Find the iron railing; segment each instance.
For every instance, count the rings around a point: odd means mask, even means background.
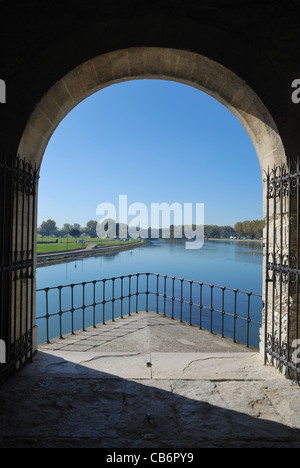
[[[170,276],[151,273],[139,273],[130,275],[41,289],[37,290],[37,320],[39,327],[39,343],[50,342],[52,338],[60,337],[81,330],[85,331],[87,327],[95,327],[100,323],[104,324],[109,320],[113,321],[118,317],[123,318],[142,311],[153,312],[179,320],[231,339],[235,342],[243,343],[250,347],[258,348],[259,339],[259,329],[261,325],[262,296],[258,294]]]

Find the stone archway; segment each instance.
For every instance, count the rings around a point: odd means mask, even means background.
[[[98,91],[113,84],[131,80],[146,79],[161,79],[175,81],[192,86],[212,96],[224,105],[236,116],[247,132],[255,148],[259,161],[263,177],[267,168],[279,165],[286,162],[286,157],[281,138],[271,115],[255,92],[238,76],[223,66],[207,58],[196,53],[174,49],[141,47],[125,49],[104,54],[94,58],[80,65],[63,77],[48,91],[37,105],[28,121],[20,142],[18,152],[20,157],[40,167],[48,143],[57,126],[74,107],[86,98]]]
[[[130,80],[143,79],[162,79],[175,81],[192,86],[205,92],[215,98],[229,109],[239,120],[247,132],[256,150],[262,171],[271,166],[278,165],[286,160],[282,142],[272,117],[255,92],[238,76],[223,66],[205,57],[195,53],[179,50],[160,48],[148,48],[144,47],[120,50],[98,56],[80,65],[65,76],[50,89],[38,104],[28,121],[19,145],[19,155],[39,167],[49,140],[59,124],[68,113],[78,104],[87,97],[104,88],[113,84]]]

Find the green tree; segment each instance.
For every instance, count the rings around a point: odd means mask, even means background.
[[[234,227],[234,231],[236,232],[238,236],[243,236],[245,235],[243,229],[242,223],[241,222],[237,222]]]
[[[49,220],[45,221],[41,224],[40,231],[45,234],[48,235],[57,231],[57,228],[56,223],[54,220],[48,219]]]
[[[80,232],[79,229],[75,228],[73,228],[69,231],[69,235],[72,237],[78,237],[80,236]]]
[[[204,230],[205,236],[213,238],[213,237],[217,237],[220,236],[220,227],[215,225],[206,225],[204,228]]]
[[[63,226],[62,231],[70,232],[71,228],[72,230],[72,225],[68,223],[65,223]]]
[[[93,237],[96,237],[97,233],[96,232],[97,225],[97,221],[93,220],[89,220],[91,221],[88,221],[85,229],[88,233],[90,235]]]
[[[252,238],[256,238],[258,239],[262,237],[263,235],[263,230],[265,225],[265,221],[263,220],[255,220],[251,221],[247,220],[247,221],[235,223],[234,230],[237,232],[238,236],[244,236]]]

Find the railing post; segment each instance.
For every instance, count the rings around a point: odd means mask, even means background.
[[[132,297],[131,290],[131,281],[132,275],[127,276],[129,277],[129,292],[128,296],[129,306],[129,316],[131,316],[131,295]]]
[[[224,326],[225,310],[225,292],[226,288],[224,287],[222,287],[222,311],[221,309],[222,317],[222,324],[221,328],[222,332],[222,337],[224,337]]]
[[[250,310],[251,304],[250,304],[252,292],[248,292],[248,296],[247,313],[247,343],[246,343],[248,348],[249,346],[249,341],[250,327],[251,319],[250,314]]]
[[[48,296],[49,288],[47,288],[45,289],[46,299],[46,316],[45,314],[46,322],[46,331],[47,341],[48,345],[50,343],[49,334],[49,316],[50,318],[49,311],[49,307]]]
[[[112,301],[111,299],[112,303],[112,320],[114,323],[115,319],[115,278],[112,278]]]
[[[107,323],[105,321],[105,310],[106,302],[105,298],[106,290],[105,288],[106,284],[106,280],[104,280],[106,279],[102,280],[103,284],[103,303],[102,301],[103,307],[103,318],[102,322],[103,324]]]
[[[233,337],[233,341],[236,342],[236,321],[238,316],[237,315],[237,295],[238,291],[236,288],[234,291],[234,328],[233,333],[234,333]]]
[[[71,286],[70,284],[71,290],[71,324],[72,322],[71,329],[72,329],[71,332],[73,336],[75,334],[74,329],[74,310],[75,312],[74,305],[74,284],[72,284]]]
[[[213,303],[213,293],[214,285],[212,284],[210,284],[211,291],[210,296],[210,332],[213,333],[213,310],[214,312]]]
[[[179,280],[181,281],[180,290],[180,321],[182,324],[183,320],[183,287],[184,279]]]
[[[59,310],[58,315],[59,313],[60,331],[60,339],[64,338],[63,337],[62,332],[62,313],[63,315],[62,308],[62,295],[61,297],[62,286],[60,286],[58,287],[59,293]]]
[[[136,277],[137,277],[136,288],[136,312],[138,315],[139,307],[139,299],[138,301],[139,295],[139,274],[137,274]]]
[[[86,282],[82,283],[83,291],[83,304],[82,308],[83,314],[83,331],[85,331],[85,311],[86,307],[85,302],[85,287],[86,283],[84,283]]]
[[[193,297],[193,281],[190,281],[190,299],[189,303],[190,315],[190,326],[192,326],[192,313],[193,299],[192,301]]]
[[[168,276],[164,275],[164,304],[163,313],[165,317],[166,315],[166,299],[167,295],[166,294],[166,289],[167,277]]]
[[[120,297],[121,303],[121,316],[122,320],[124,318],[123,315],[123,279],[124,277],[122,276],[120,277],[121,281],[121,293]]]
[[[146,312],[150,311],[149,310],[149,273],[146,273]]]
[[[200,316],[199,319],[199,328],[202,329],[202,320],[203,302],[203,283],[201,282],[199,283],[200,289],[199,307]]]
[[[175,293],[175,277],[172,277],[172,318],[174,321],[174,309]]]
[[[157,274],[156,296],[156,311],[158,315],[159,312],[159,276],[161,275]]]
[[[91,283],[93,283],[93,314],[93,328],[96,328],[96,282],[95,280]]]

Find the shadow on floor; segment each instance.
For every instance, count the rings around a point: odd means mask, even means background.
[[[0,391],[0,448],[170,448],[300,448],[300,432],[270,419],[264,419],[227,408],[215,383],[210,381],[160,380],[147,379],[136,381],[119,378],[112,374],[96,371],[57,357],[48,365],[48,372],[37,372],[40,357],[38,352],[33,364],[29,365],[5,384]],[[253,402],[259,406],[259,401]]]

